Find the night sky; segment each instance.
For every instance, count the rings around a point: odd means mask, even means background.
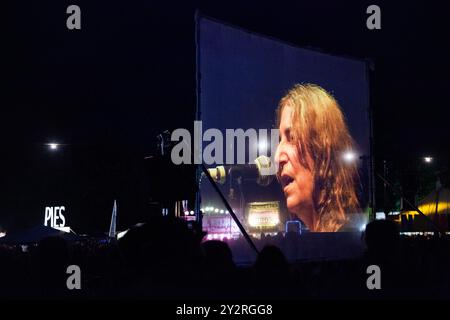
[[[1,136],[3,141],[0,216],[0,226],[32,225],[42,221],[46,205],[67,205],[72,225],[76,231],[107,230],[114,198],[119,200],[119,230],[144,219],[146,207],[151,198],[158,198],[163,191],[179,195],[190,194],[194,189],[188,176],[159,168],[148,169],[142,158],[155,152],[155,136],[163,130],[190,126],[195,116],[195,36],[194,13],[196,9],[208,16],[245,29],[279,39],[301,47],[318,49],[327,53],[371,60],[374,68],[371,74],[371,102],[374,112],[376,164],[385,159],[408,166],[422,156],[431,155],[445,165],[450,157],[449,139],[450,45],[450,1],[420,1],[396,3],[385,1],[370,2],[302,1],[202,1],[198,2],[114,1],[78,1],[17,1],[8,12],[8,29],[5,46],[7,55],[2,89]],[[80,5],[82,13],[82,30],[70,31],[66,28],[66,7],[71,4]],[[375,3],[381,7],[382,29],[371,31],[366,28],[366,7]],[[53,141],[65,144],[57,152],[50,152],[44,144]],[[174,175],[178,176],[177,183],[166,183]]]

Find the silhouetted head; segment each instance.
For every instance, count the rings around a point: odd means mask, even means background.
[[[205,268],[216,269],[227,269],[235,267],[232,257],[232,253],[227,243],[221,241],[215,240],[211,240],[203,243],[202,247],[204,255],[204,262]]]
[[[119,240],[119,246],[127,262],[136,268],[146,267],[161,269],[170,268],[180,268],[184,265],[189,264],[194,260],[199,253],[199,246],[201,239],[193,230],[189,229],[185,221],[169,217],[154,217],[145,224],[137,225],[131,228],[124,237]]]
[[[364,235],[365,241],[369,254],[374,254],[378,256],[390,255],[390,254],[394,253],[397,248],[399,241],[399,231],[397,225],[393,222],[389,220],[375,220],[367,224]]]
[[[277,271],[286,270],[290,267],[284,255],[281,250],[277,246],[269,245],[264,247],[262,251],[259,253],[255,263],[255,268],[258,270],[266,270],[270,271],[277,270]]]

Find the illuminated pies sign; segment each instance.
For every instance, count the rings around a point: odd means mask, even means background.
[[[44,224],[45,226],[49,226],[55,228],[61,228],[65,227],[66,219],[65,221],[64,211],[66,210],[64,206],[61,206],[57,207],[46,207],[45,209]]]
[[[273,201],[271,202],[257,202],[249,203],[248,218],[248,224],[252,227],[257,227],[261,228],[274,227],[278,225],[280,221],[279,214],[279,201]]]

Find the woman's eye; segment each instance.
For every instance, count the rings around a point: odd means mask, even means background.
[[[289,133],[287,137],[287,138],[289,142],[293,142],[294,141],[294,137],[292,133]]]
[[[286,129],[284,132],[284,136],[287,142],[291,142],[292,140],[292,135],[290,129]]]

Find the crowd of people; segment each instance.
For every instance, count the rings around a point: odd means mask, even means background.
[[[117,241],[100,241],[96,239],[87,239],[70,242],[58,237],[48,237],[33,245],[0,245],[0,299],[184,299],[264,299],[377,299],[450,298],[450,239],[443,237],[426,238],[422,237],[401,237],[394,223],[379,220],[368,223],[364,236],[366,251],[359,257],[351,259],[313,261],[288,261],[280,248],[270,240],[258,254],[253,264],[244,266],[235,263],[230,245],[226,242],[214,240],[204,241],[204,234],[191,229],[184,221],[167,217],[160,217],[130,229],[124,237]],[[381,271],[381,290],[369,290],[366,283],[369,276],[366,269],[370,265],[378,265]],[[67,288],[68,265],[78,265],[81,271],[81,290]]]

